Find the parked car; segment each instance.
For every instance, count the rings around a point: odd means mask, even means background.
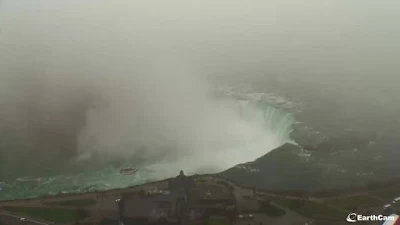
[[[383,206],[383,209],[386,210],[390,208],[391,206],[391,204],[387,204]]]
[[[253,214],[241,214],[237,217],[239,217],[239,219],[244,220],[249,220],[254,218]]]

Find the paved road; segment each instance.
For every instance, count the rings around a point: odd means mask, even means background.
[[[26,220],[22,221],[21,220],[22,217],[13,215],[6,213],[0,212],[0,225],[39,225],[51,225],[48,223],[46,223],[26,218]]]

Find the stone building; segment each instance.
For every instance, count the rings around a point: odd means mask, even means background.
[[[156,194],[148,195],[144,193],[140,194],[134,193],[129,195],[125,195],[121,200],[119,204],[119,219],[125,224],[150,224],[159,223],[166,224],[177,223],[179,220],[179,212],[177,211],[178,207],[179,196],[176,194]]]

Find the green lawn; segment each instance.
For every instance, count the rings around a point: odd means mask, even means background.
[[[285,207],[290,209],[297,208],[299,206],[299,202],[296,200],[287,199],[282,197],[270,196],[268,196],[265,198],[277,204]]]
[[[71,206],[84,207],[88,207],[93,206],[98,202],[94,199],[93,199],[87,198],[89,199],[82,199],[70,200],[66,200],[62,201],[54,202],[49,203],[49,205],[66,206]]]
[[[266,214],[272,217],[277,217],[282,216],[286,214],[286,211],[269,203],[267,200],[267,202],[263,201],[259,201],[260,206],[261,210],[261,212]]]
[[[42,208],[36,207],[6,207],[5,209],[8,211],[20,214],[34,219],[48,221],[48,222],[63,223],[67,223],[76,221],[81,220],[87,217],[88,213],[87,212],[83,210],[61,209]]]
[[[337,210],[339,209],[332,208],[323,204],[316,203],[308,201],[301,206],[293,210],[303,215],[314,218],[330,218],[335,219],[342,220],[347,217],[348,213],[348,212]]]
[[[263,206],[261,210],[262,212],[263,213],[264,213],[272,217],[278,217],[282,216],[286,214],[285,210],[282,209],[272,205],[267,205],[269,206]]]
[[[353,212],[360,208],[360,207],[365,209],[366,208],[383,205],[385,203],[383,202],[378,199],[369,197],[365,195],[361,195],[359,196],[355,196],[343,198],[338,198],[331,200],[325,201],[324,203],[338,207],[348,210]]]
[[[342,220],[347,216],[348,212],[337,210],[339,209],[332,208],[326,205],[306,200],[298,200],[288,199],[281,197],[270,196],[269,199],[273,202],[279,205],[287,208],[293,211],[310,218],[329,218],[333,219]]]
[[[229,225],[229,220],[226,218],[210,218],[207,223],[207,225]]]
[[[395,198],[400,196],[400,186],[396,186],[394,187],[382,189],[376,191],[372,191],[368,193],[369,195],[379,197],[377,198],[381,198],[384,200],[390,201],[394,199]]]

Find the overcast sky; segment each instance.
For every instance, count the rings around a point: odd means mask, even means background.
[[[29,54],[28,48],[47,57],[52,51],[72,57],[77,53],[81,58],[96,53],[96,61],[118,57],[126,60],[133,57],[143,60],[150,58],[171,56],[188,59],[187,63],[205,70],[206,75],[221,74],[248,76],[258,73],[264,76],[276,76],[298,80],[320,77],[317,82],[352,83],[375,83],[378,79],[381,85],[391,85],[381,80],[397,77],[400,32],[398,28],[400,5],[398,1],[324,1],[319,0],[299,1],[278,1],[274,0],[245,2],[241,1],[171,1],[167,3],[158,1],[87,1],[3,0],[1,8],[1,44],[2,50],[6,47],[8,59],[12,59],[11,54]]]

